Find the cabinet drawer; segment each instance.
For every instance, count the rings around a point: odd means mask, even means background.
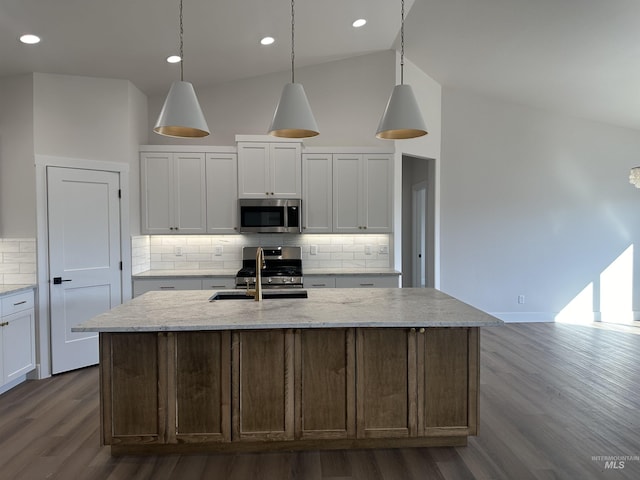
[[[0,310],[3,316],[9,315],[18,312],[35,308],[34,307],[34,299],[33,290],[24,292],[4,297],[0,300],[2,306]]]
[[[336,281],[335,277],[331,276],[325,276],[319,275],[317,276],[309,276],[305,277],[304,284],[304,288],[336,288]]]
[[[235,277],[213,277],[211,278],[206,278],[202,280],[202,289],[205,290],[235,289]]]
[[[372,276],[360,275],[358,276],[340,276],[336,277],[336,288],[393,288],[398,287],[398,276]]]
[[[133,293],[134,297],[141,295],[149,291],[161,291],[165,290],[169,291],[176,290],[202,290],[202,283],[201,279],[184,278],[180,279],[171,279],[154,279],[134,280],[133,285]]]

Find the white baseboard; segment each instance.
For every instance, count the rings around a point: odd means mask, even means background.
[[[551,312],[490,312],[490,314],[502,320],[506,323],[551,323],[555,322],[555,313]]]
[[[0,394],[2,394],[13,388],[23,382],[26,381],[26,375],[22,375],[24,376],[19,377],[8,383],[0,387]]]

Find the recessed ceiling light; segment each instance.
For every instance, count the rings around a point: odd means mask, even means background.
[[[177,55],[172,55],[168,57],[167,57],[166,61],[169,63],[178,63],[181,61],[181,57]]]
[[[356,19],[352,24],[353,27],[358,28],[363,26],[367,23],[366,19]]]
[[[267,36],[263,38],[262,38],[260,42],[263,45],[270,45],[274,43],[275,41],[275,39],[273,37]]]
[[[30,34],[25,34],[20,37],[20,41],[23,43],[28,44],[36,44],[40,42],[42,40],[38,36]]]

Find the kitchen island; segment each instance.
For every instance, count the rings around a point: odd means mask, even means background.
[[[478,433],[479,327],[501,325],[502,321],[434,289],[323,289],[308,291],[308,298],[208,301],[212,291],[149,292],[73,328],[77,331],[100,332],[101,415],[102,441],[114,454],[177,453],[212,451],[254,451],[333,448],[379,448],[419,446],[465,446],[468,436]]]

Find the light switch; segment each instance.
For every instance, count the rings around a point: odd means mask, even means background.
[[[223,246],[221,245],[216,245],[214,248],[214,255],[217,256],[221,256],[223,253]]]
[[[379,254],[387,254],[389,253],[389,249],[388,245],[380,245],[378,251]]]
[[[317,255],[318,248],[317,245],[311,245],[310,248],[310,255]]]
[[[371,255],[372,253],[372,246],[370,245],[365,245],[365,254],[367,255]]]

